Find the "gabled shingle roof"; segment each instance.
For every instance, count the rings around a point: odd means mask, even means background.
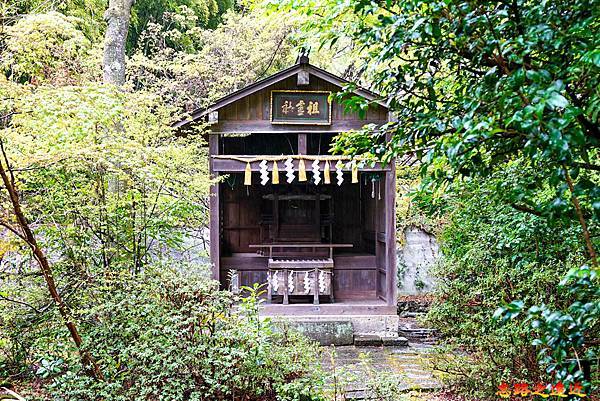
[[[196,109],[190,113],[190,117],[177,122],[172,126],[178,128],[198,120],[212,112],[217,110],[251,94],[292,76],[296,74],[301,70],[307,71],[311,74],[335,85],[342,87],[351,83],[351,82],[308,63],[301,62],[238,90],[221,98],[206,108],[200,108]],[[380,101],[380,96],[373,92],[363,88],[357,87],[354,93],[368,100],[376,102],[387,109],[387,105]]]

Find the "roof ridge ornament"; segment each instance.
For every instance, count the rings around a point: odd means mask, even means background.
[[[309,59],[310,47],[301,47],[300,50],[299,54],[296,61],[296,64],[309,64]]]
[[[301,67],[297,74],[297,84],[299,87],[306,86],[310,85],[310,74],[308,70],[309,65],[309,59],[310,47],[301,47],[299,54],[296,61],[296,65]]]

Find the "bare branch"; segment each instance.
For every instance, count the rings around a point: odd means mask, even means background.
[[[527,213],[532,214],[536,216],[541,216],[542,214],[538,211],[527,206],[518,204],[511,204],[510,206],[516,210]]]
[[[4,300],[5,301],[14,303],[22,305],[30,308],[36,312],[37,313],[42,313],[42,311],[32,305],[29,304],[23,301],[18,300],[7,297],[1,294],[0,295],[0,300]]]
[[[18,230],[7,223],[3,221],[0,220],[0,226],[2,226],[22,240],[26,242],[26,239]]]

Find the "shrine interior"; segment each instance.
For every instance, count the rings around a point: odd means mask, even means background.
[[[342,184],[338,186],[335,166],[330,167],[331,183],[323,185],[323,180],[316,186],[309,164],[306,169],[307,181],[301,182],[296,178],[291,184],[287,184],[283,162],[279,162],[280,183],[275,185],[269,181],[262,186],[260,174],[253,171],[250,185],[244,185],[244,173],[230,173],[224,176],[219,187],[220,219],[221,280],[225,286],[232,270],[236,272],[238,286],[251,286],[255,283],[267,283],[268,260],[264,251],[255,247],[260,244],[296,244],[294,249],[273,249],[270,256],[282,258],[297,258],[334,257],[333,283],[336,300],[353,299],[379,299],[386,289],[382,284],[385,274],[385,242],[378,239],[385,227],[385,171],[359,171],[357,184],[352,182],[350,171],[344,171]],[[253,134],[249,136],[222,136],[219,141],[219,153],[223,155],[275,155],[298,154],[298,133],[277,134]],[[312,133],[306,135],[306,145],[309,155],[327,155],[334,133]],[[345,246],[331,249],[310,247],[314,244],[342,244]]]
[[[298,133],[252,133],[254,134],[230,135],[225,135],[220,138],[220,144],[219,154],[224,155],[293,155],[298,154]],[[328,155],[330,150],[335,133],[327,133],[315,132],[307,135],[306,154],[311,155]]]

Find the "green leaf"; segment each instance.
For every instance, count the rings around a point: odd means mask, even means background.
[[[559,93],[557,92],[552,92],[551,96],[547,99],[547,104],[548,104],[553,108],[563,108],[567,107],[569,103],[567,99]]]

